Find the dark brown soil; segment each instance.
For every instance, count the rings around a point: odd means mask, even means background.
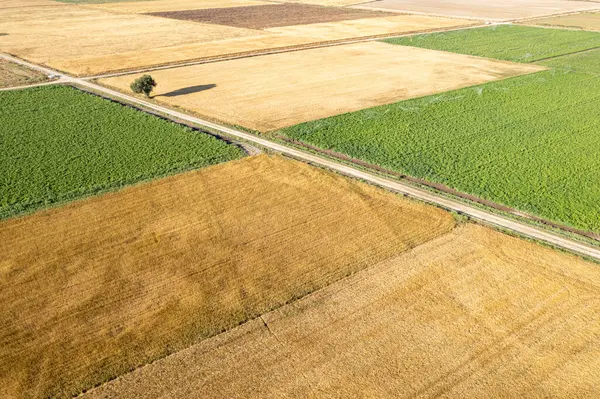
[[[333,22],[385,16],[394,14],[378,11],[374,11],[299,4],[270,4],[266,5],[224,8],[150,13],[149,15],[175,19],[253,29],[261,29],[285,26],[300,25],[324,22]]]

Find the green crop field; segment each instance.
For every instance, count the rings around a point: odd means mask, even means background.
[[[147,114],[69,87],[56,86],[0,93],[0,184],[0,219],[54,203],[69,200],[154,177],[243,157],[243,153],[239,148],[209,136]]]
[[[388,43],[425,48],[518,62],[532,62],[547,58],[600,47],[600,34],[594,32],[552,29],[511,25],[499,25],[489,27],[419,35],[383,40]]]
[[[446,185],[464,192],[577,228],[600,232],[600,117],[600,102],[600,50],[592,50],[539,62],[552,70],[374,108],[302,124],[284,129],[278,133],[326,149],[330,149],[396,171]],[[488,56],[500,54],[503,48],[511,48],[514,55],[531,46],[530,28],[520,29],[522,36],[515,36],[513,29],[486,29],[469,31],[475,37],[491,34],[486,53],[481,44],[478,53]],[[542,29],[549,36],[543,40],[538,37],[540,46],[550,48],[553,40],[558,44],[554,47],[570,52],[572,46],[564,46],[576,32]],[[470,46],[470,36],[461,36],[468,42],[464,47]],[[600,33],[591,33],[596,36],[600,40]]]

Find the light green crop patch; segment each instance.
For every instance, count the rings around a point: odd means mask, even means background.
[[[411,42],[426,47],[514,60],[526,53],[532,54],[529,60],[547,58],[539,64],[554,68],[547,71],[383,106],[306,123],[284,129],[279,133],[324,149],[329,149],[402,173],[445,185],[463,192],[567,225],[586,230],[600,232],[600,93],[600,50],[586,50],[600,43],[600,33],[521,27],[502,26],[496,28],[474,29],[418,37]],[[409,38],[393,41],[408,45]]]
[[[533,62],[544,59],[594,48],[600,48],[600,33],[595,32],[553,29],[512,25],[498,25],[489,27],[445,32],[410,36],[385,40],[387,43],[417,47],[518,62]]]
[[[116,188],[144,180],[239,158],[245,155],[240,148],[208,135],[96,96],[82,92],[71,87],[55,86],[0,93],[0,180],[0,219],[53,204]]]

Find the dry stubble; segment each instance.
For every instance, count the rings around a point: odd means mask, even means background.
[[[588,30],[600,30],[600,13],[583,13],[581,14],[577,14],[532,20],[526,23],[529,25],[552,26]],[[600,8],[600,4],[598,4],[598,8]]]
[[[546,68],[535,65],[521,64],[376,42],[337,46],[156,71],[151,74],[159,82],[154,99],[160,102],[180,107],[231,124],[262,131],[267,131],[317,119],[473,85],[508,77],[540,71]],[[128,91],[130,82],[140,75],[126,75],[100,80],[104,84]]]
[[[394,256],[453,229],[454,219],[447,213],[300,163],[264,155],[178,175],[0,224],[0,330],[0,397],[47,396],[68,396],[192,344],[313,291],[369,265]]]
[[[135,371],[91,392],[86,398],[184,397],[189,398],[291,398],[406,397],[499,398],[550,397],[561,398],[594,397],[600,385],[600,270],[598,265],[475,225],[466,225],[394,259],[383,262],[247,324]]]

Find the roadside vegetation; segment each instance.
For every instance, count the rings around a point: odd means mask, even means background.
[[[48,77],[42,73],[5,60],[0,59],[0,88],[5,88],[9,87],[22,86],[38,83],[48,80]]]
[[[333,150],[399,172],[445,185],[458,190],[579,229],[600,232],[600,134],[600,118],[597,111],[600,100],[600,78],[597,73],[600,68],[600,50],[592,50],[540,62],[552,69],[538,73],[374,108],[302,124],[279,131],[284,135],[324,149]],[[503,59],[518,58],[532,47],[531,33],[537,35],[536,42],[542,50],[532,58],[543,58],[561,51],[569,53],[576,48],[569,44],[575,35],[584,34],[587,39],[577,44],[578,50],[600,43],[600,33],[516,27],[501,27],[465,31],[454,36],[452,49],[456,51],[473,47],[478,55],[491,57],[504,54]],[[439,40],[432,34],[421,40],[442,44],[436,48],[449,49],[444,38],[451,33],[442,33]],[[509,47],[512,55],[505,52]]]
[[[0,219],[49,205],[116,188],[143,180],[243,157],[243,150],[218,139],[81,91],[71,87],[55,86],[0,93],[0,171]]]

